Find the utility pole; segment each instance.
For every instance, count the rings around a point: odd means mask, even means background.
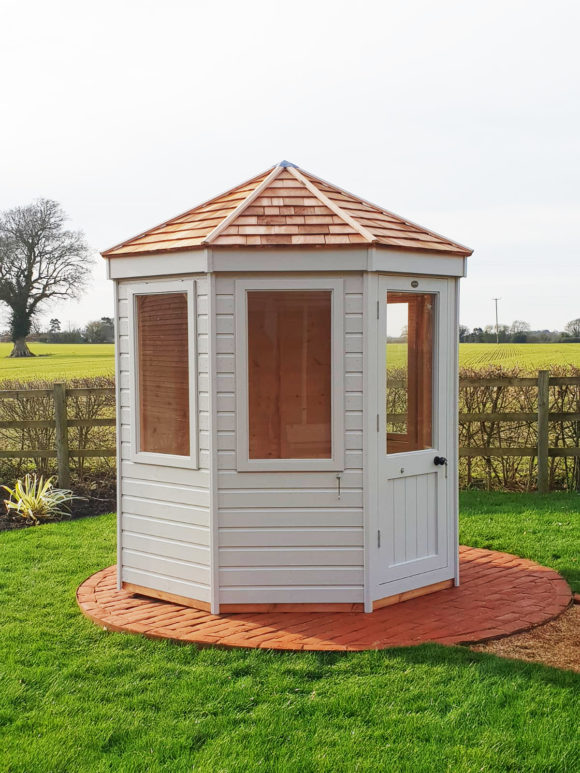
[[[496,329],[496,344],[499,344],[499,334],[498,313],[498,301],[502,299],[500,298],[495,298],[491,299],[495,302],[495,307]]]

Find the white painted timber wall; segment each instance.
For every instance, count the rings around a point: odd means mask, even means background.
[[[119,555],[121,581],[204,601],[210,602],[210,444],[209,420],[208,301],[209,280],[207,275],[191,275],[196,282],[197,304],[197,364],[199,470],[131,462],[131,388],[131,374],[129,370],[129,322],[128,291],[132,282],[117,281],[118,328],[118,392],[117,397],[120,413],[121,468],[120,472]]]
[[[340,499],[336,472],[237,472],[236,463],[235,280],[233,275],[217,274],[215,280],[215,310],[217,454],[218,466],[217,496],[219,588],[219,603],[285,603],[362,602],[364,581],[363,474],[363,273],[344,273],[344,354],[342,372],[335,376],[344,379],[345,401],[345,468],[342,473]]]

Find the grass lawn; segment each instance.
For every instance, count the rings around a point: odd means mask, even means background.
[[[29,347],[36,357],[30,358],[10,359],[9,355],[13,345],[6,343],[0,343],[0,381],[5,379],[32,380],[37,379],[56,380],[108,375],[114,375],[114,344],[52,344],[30,343]]]
[[[0,769],[13,772],[188,771],[270,771],[294,773],[329,771],[577,771],[580,767],[580,739],[576,728],[580,709],[580,676],[535,665],[509,661],[464,649],[433,645],[371,653],[283,653],[207,650],[127,635],[106,633],[80,615],[73,598],[76,587],[88,574],[114,561],[115,518],[107,516],[0,534]],[[553,565],[565,573],[574,569],[571,542],[578,529],[577,497],[562,495],[544,499],[467,493],[462,496],[463,513],[462,540],[518,551]],[[525,533],[515,524],[519,513]]]
[[[460,497],[460,543],[477,547],[501,550],[535,560],[560,572],[567,580],[573,590],[580,593],[580,494],[557,493],[543,496],[535,494],[514,494],[499,492],[461,492]]]

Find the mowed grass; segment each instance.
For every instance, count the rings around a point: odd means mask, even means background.
[[[0,380],[13,379],[22,381],[39,379],[54,380],[110,375],[114,374],[114,344],[52,344],[32,343],[28,346],[37,357],[11,359],[9,355],[12,349],[12,344],[0,343]]]
[[[202,771],[206,773],[400,771],[577,771],[580,767],[580,738],[576,727],[580,709],[580,675],[440,645],[367,653],[278,653],[258,651],[204,649],[105,632],[80,615],[73,598],[77,585],[92,572],[114,561],[115,517],[107,516],[0,534],[0,769],[17,773]],[[502,510],[494,496],[463,494],[462,539],[472,541],[473,535],[501,548],[517,538],[513,525],[503,535],[498,514],[511,513],[516,500],[505,500]],[[553,501],[522,495],[522,510],[529,525],[541,530],[527,548],[537,559],[544,555],[544,527],[574,511],[574,499],[556,496]],[[553,544],[563,556],[562,531],[554,530]]]
[[[574,591],[580,593],[580,493],[556,493],[547,495],[492,492],[460,491],[460,542],[476,547],[499,550],[535,560],[544,565],[552,567],[564,576]]]

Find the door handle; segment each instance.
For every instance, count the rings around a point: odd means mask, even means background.
[[[447,478],[448,464],[447,458],[442,456],[436,456],[434,459],[434,464],[437,466],[444,466],[445,472],[445,478]]]

